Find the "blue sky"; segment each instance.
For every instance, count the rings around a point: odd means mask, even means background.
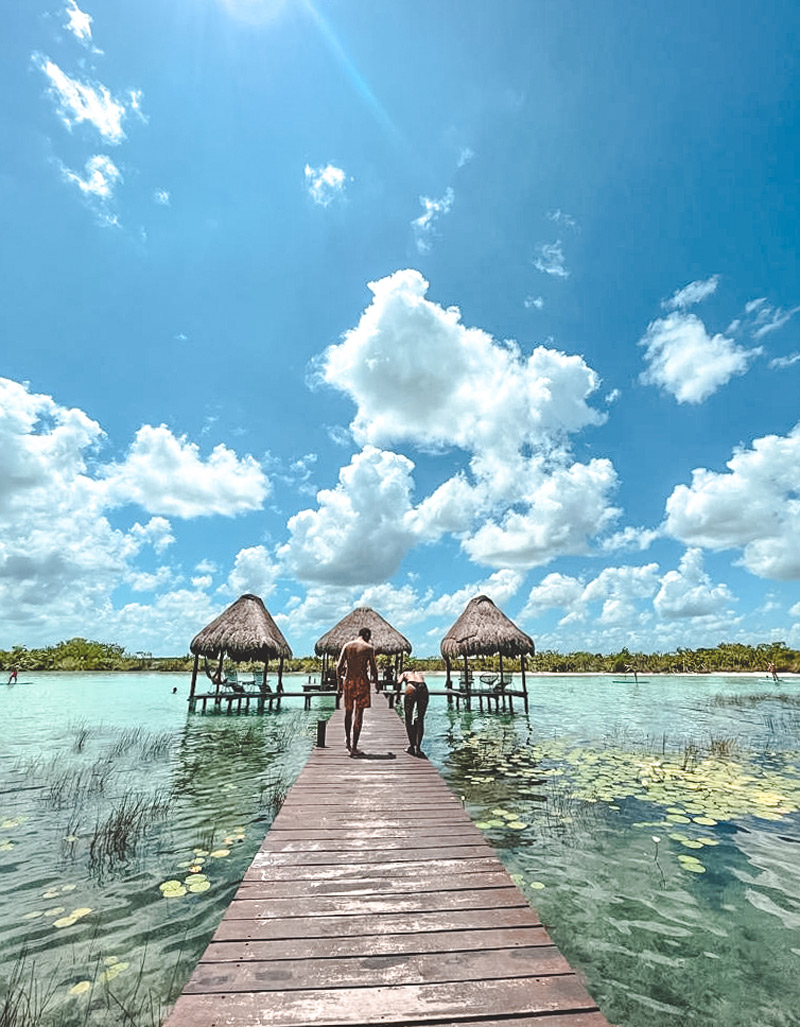
[[[428,655],[471,597],[486,592],[544,649],[643,650],[774,640],[800,646],[800,287],[797,252],[800,11],[795,4],[566,2],[201,0],[40,3],[20,0],[0,14],[0,647],[47,644],[78,634],[166,655],[185,652],[194,633],[244,591],[261,595],[298,655],[355,605],[373,605]]]

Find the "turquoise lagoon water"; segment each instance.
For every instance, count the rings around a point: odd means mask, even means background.
[[[623,1026],[786,1027],[800,1023],[800,742],[800,681],[773,684],[762,677],[665,677],[619,684],[602,677],[530,677],[530,714],[488,714],[451,710],[441,696],[431,699],[424,747],[539,912],[559,947],[579,971],[610,1021]],[[18,1021],[46,1025],[159,1024],[193,968],[313,743],[317,720],[333,711],[331,699],[304,713],[301,701],[287,700],[281,713],[245,717],[186,714],[187,675],[87,675],[25,674],[33,682],[0,689],[4,739],[0,755],[0,980],[18,1001]],[[369,719],[362,740],[369,747]]]

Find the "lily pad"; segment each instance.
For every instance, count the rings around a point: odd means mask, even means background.
[[[210,856],[214,858],[222,858],[228,856],[230,853],[230,849],[226,849],[218,849],[211,852]]]
[[[105,982],[109,982],[115,978],[121,973],[128,968],[130,964],[126,962],[117,962],[111,966],[99,976],[99,980]]]
[[[184,896],[186,893],[186,889],[182,882],[175,880],[169,880],[159,885],[159,888],[165,898],[180,897]]]
[[[87,993],[91,989],[92,985],[91,981],[83,980],[78,982],[69,989],[68,994],[71,995],[76,996]]]

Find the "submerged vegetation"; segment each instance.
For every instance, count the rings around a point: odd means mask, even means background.
[[[694,649],[682,648],[666,653],[631,652],[626,648],[611,654],[580,652],[563,654],[554,650],[538,651],[528,662],[529,673],[624,673],[635,667],[639,673],[658,674],[751,672],[766,672],[769,663],[773,663],[779,673],[800,673],[800,652],[779,641],[754,646],[740,643],[721,643],[715,647]],[[0,672],[16,668],[21,671],[152,671],[165,672],[190,671],[193,665],[193,656],[157,657],[148,652],[127,653],[122,646],[76,638],[49,647],[31,648],[16,646],[9,650],[0,650]],[[284,664],[285,673],[319,674],[322,660],[316,656],[287,659]],[[419,669],[434,672],[446,670],[444,660],[435,656],[414,659]],[[498,670],[498,656],[476,657],[470,664],[476,670]],[[245,671],[261,669],[261,664],[244,663],[238,666]],[[517,661],[510,661],[512,669]]]
[[[0,791],[7,797],[0,818],[0,856],[3,884],[0,890],[0,1027],[69,1027],[158,1027],[201,953],[311,747],[313,721],[304,712],[288,710],[276,718],[194,718],[169,730],[75,721],[53,730],[51,745],[32,756],[24,745],[0,770]]]

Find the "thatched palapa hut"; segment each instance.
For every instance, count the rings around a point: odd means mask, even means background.
[[[396,678],[402,671],[403,654],[411,654],[412,644],[379,614],[369,607],[358,607],[346,616],[318,640],[315,645],[315,653],[323,657],[322,680],[326,680],[331,662],[338,657],[344,645],[356,636],[362,627],[368,627],[372,633],[371,642],[377,654],[393,656],[395,661],[394,673]]]
[[[525,676],[525,656],[535,654],[535,646],[533,640],[523,632],[485,595],[479,595],[470,601],[461,615],[451,627],[441,642],[440,650],[445,660],[447,675],[447,687],[451,688],[451,660],[464,659],[464,686],[469,691],[471,677],[468,666],[469,656],[500,654],[500,679],[503,680],[503,658],[520,658],[523,697],[526,713],[528,709],[527,690]]]
[[[210,657],[218,661],[217,682],[217,693],[219,693],[223,662],[226,656],[235,662],[255,661],[264,662],[264,672],[261,688],[262,695],[266,694],[268,665],[271,658],[279,658],[278,684],[281,689],[284,658],[292,657],[292,652],[282,633],[266,608],[260,597],[250,594],[244,594],[195,636],[190,645],[191,652],[195,655],[190,694],[190,704],[194,696],[200,656]]]

